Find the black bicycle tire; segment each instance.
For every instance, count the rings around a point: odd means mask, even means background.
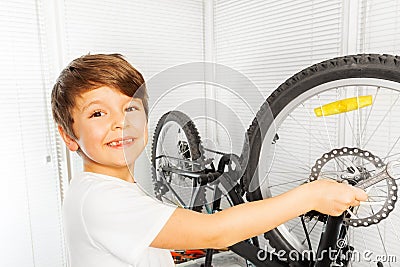
[[[249,149],[242,152],[242,158],[248,157],[248,163],[245,168],[243,180],[246,196],[249,201],[255,201],[263,198],[258,184],[249,191],[250,182],[257,182],[257,178],[253,181],[253,174],[257,174],[258,162],[262,145],[267,131],[272,124],[272,120],[268,119],[271,112],[274,118],[282,111],[284,107],[303,93],[319,85],[329,82],[337,80],[353,78],[373,78],[391,81],[400,83],[400,57],[386,54],[359,54],[333,58],[313,65],[299,72],[288,79],[273,92],[261,106],[247,132],[249,145]],[[274,248],[290,251],[294,249],[276,228],[264,234]]]
[[[160,118],[155,129],[153,136],[151,152],[152,172],[152,179],[155,191],[156,190],[157,174],[156,157],[157,145],[161,131],[165,124],[172,121],[177,123],[181,127],[185,134],[189,144],[191,155],[193,160],[200,160],[204,159],[204,152],[199,133],[193,121],[184,113],[180,111],[174,110],[166,113]],[[200,212],[202,211],[202,206],[192,207],[192,210]],[[199,197],[205,198],[205,189],[201,192],[202,196]]]

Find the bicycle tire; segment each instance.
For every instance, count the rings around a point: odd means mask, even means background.
[[[166,113],[160,118],[155,129],[153,137],[151,153],[152,171],[152,179],[156,195],[161,201],[161,196],[157,196],[159,188],[159,183],[161,182],[158,176],[157,169],[158,167],[156,162],[157,158],[157,146],[160,141],[160,135],[163,129],[169,123],[175,123],[182,129],[187,141],[189,147],[190,155],[185,155],[186,159],[189,159],[193,161],[198,161],[204,160],[204,153],[199,133],[194,123],[187,115],[180,111],[174,110]],[[202,206],[189,207],[194,211],[201,212],[202,210]],[[200,192],[201,195],[200,198],[203,199],[205,198],[205,188],[203,187]]]
[[[391,55],[369,54],[354,55],[339,57],[327,60],[309,67],[299,72],[288,79],[273,92],[267,99],[260,108],[255,118],[247,131],[249,142],[249,151],[243,151],[244,157],[249,156],[248,164],[245,169],[243,181],[247,199],[253,201],[261,199],[265,197],[261,191],[258,170],[260,166],[259,162],[261,150],[264,142],[272,142],[271,134],[267,137],[271,140],[265,140],[268,131],[271,130],[275,121],[268,120],[262,121],[271,111],[274,118],[282,116],[281,112],[294,103],[296,99],[321,85],[336,81],[344,81],[363,78],[400,83],[400,57]],[[291,243],[277,228],[264,234],[274,248],[289,252],[295,249]]]

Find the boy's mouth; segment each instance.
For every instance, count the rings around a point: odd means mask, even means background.
[[[134,142],[134,138],[123,138],[125,139],[114,140],[106,144],[111,147],[117,147],[115,148],[126,146],[132,144]]]

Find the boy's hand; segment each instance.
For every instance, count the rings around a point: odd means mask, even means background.
[[[351,206],[356,206],[360,205],[360,201],[364,201],[367,200],[368,196],[364,190],[354,187],[344,183],[339,183],[333,180],[325,179],[321,179],[308,184],[309,188],[309,193],[311,198],[313,202],[314,210],[333,216],[339,216]]]

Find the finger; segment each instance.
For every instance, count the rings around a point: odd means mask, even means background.
[[[331,215],[335,216],[339,216],[340,215],[349,208],[350,205],[341,203],[342,204],[337,204],[333,209],[331,213]]]
[[[335,216],[336,216],[336,217],[341,215],[346,209],[342,209],[344,208],[340,209],[336,209],[329,215]]]
[[[355,199],[355,201],[354,199],[350,205],[351,206],[359,206],[360,205],[360,201]]]
[[[355,199],[359,201],[366,201],[368,199],[368,195],[364,190],[359,188],[353,187],[355,194]]]

